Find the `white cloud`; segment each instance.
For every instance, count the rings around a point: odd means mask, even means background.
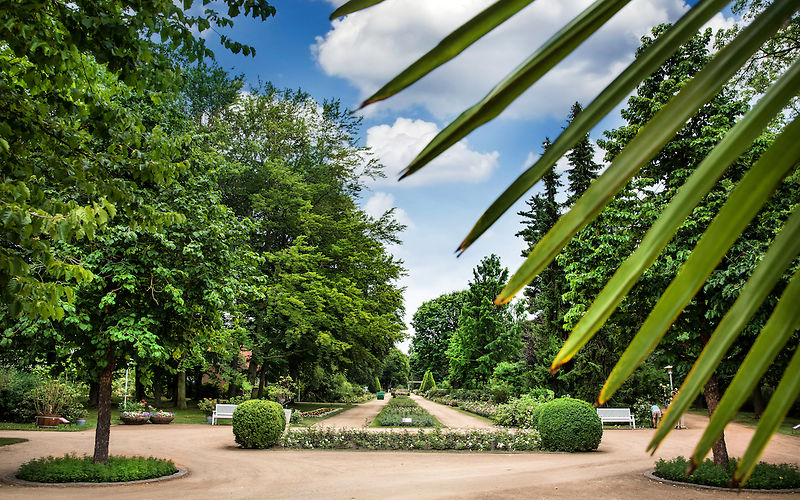
[[[490,0],[387,0],[373,7],[333,22],[331,30],[323,37],[318,37],[313,49],[318,63],[327,74],[344,78],[359,89],[362,98],[367,97],[457,27],[490,4]],[[590,0],[540,0],[532,4],[502,26],[471,47],[458,57],[397,96],[366,109],[371,112],[404,110],[422,106],[438,118],[448,117],[463,110],[487,93],[492,86],[526,58],[557,29],[590,4]],[[599,92],[623,66],[631,62],[640,37],[658,23],[675,20],[688,7],[680,0],[636,0],[620,12],[604,27],[510,108],[507,117],[563,116],[575,99],[586,102]]]
[[[367,131],[366,145],[370,147],[385,167],[386,178],[375,180],[376,184],[389,185],[396,187],[408,187],[456,182],[477,183],[485,181],[498,166],[499,152],[482,153],[470,149],[465,139],[457,143],[420,171],[398,183],[397,179],[401,172],[408,164],[439,131],[436,124],[422,120],[414,120],[400,117],[391,125],[385,124],[371,127]]]
[[[393,208],[395,208],[394,214],[394,219],[399,223],[411,228],[413,227],[413,222],[405,210],[395,207],[395,197],[391,194],[383,192],[375,192],[371,198],[366,202],[363,208],[364,212],[376,219],[380,218],[382,215]]]

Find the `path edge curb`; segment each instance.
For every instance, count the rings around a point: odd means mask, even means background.
[[[6,484],[17,486],[32,487],[80,488],[85,488],[121,486],[163,482],[183,478],[191,474],[188,468],[178,468],[178,471],[172,475],[155,478],[132,481],[100,483],[92,482],[54,483],[34,482],[18,479],[14,473],[0,477],[0,481]]]
[[[693,489],[717,491],[722,491],[736,493],[742,492],[751,493],[784,494],[796,494],[800,493],[800,488],[790,489],[745,489],[739,490],[735,489],[689,483],[670,480],[659,477],[654,474],[654,470],[649,470],[644,472],[645,477],[652,481],[670,485],[683,487]]]

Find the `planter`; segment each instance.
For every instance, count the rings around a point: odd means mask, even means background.
[[[77,418],[76,421],[76,425],[81,426],[87,425],[86,424],[86,419],[84,418]]]
[[[122,416],[121,414],[120,419],[124,424],[133,425],[140,425],[144,424],[149,421],[150,417],[149,415],[145,416]]]
[[[61,423],[59,415],[36,415],[36,426],[40,428],[58,428],[59,424]]]
[[[209,425],[210,424],[213,422],[213,417],[211,416],[206,416],[206,421]]]
[[[150,422],[154,424],[168,424],[173,421],[175,415],[171,416],[155,415],[151,415],[150,418]]]

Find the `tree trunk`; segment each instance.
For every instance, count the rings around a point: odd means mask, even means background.
[[[713,373],[706,383],[704,393],[708,411],[709,417],[713,414],[716,409],[720,399],[720,392],[716,377]],[[714,464],[718,466],[727,466],[729,459],[726,446],[724,432],[723,432],[714,444],[712,448]]]
[[[163,383],[161,371],[158,369],[153,369],[153,391],[154,403],[155,407],[160,408],[163,396]]]
[[[251,355],[248,366],[247,377],[248,382],[252,385],[251,394],[251,399],[257,399],[257,389],[256,385],[257,371],[258,369],[256,361],[253,355]]]
[[[88,406],[95,408],[98,406],[99,383],[94,381],[89,381],[89,389]]]
[[[176,386],[176,408],[181,409],[187,409],[186,396],[186,374],[185,370],[180,370],[177,375]]]
[[[135,380],[135,397],[136,401],[141,401],[146,398],[145,391],[145,387],[142,381],[142,376],[140,366],[136,365],[134,374]]]
[[[259,383],[257,395],[258,399],[261,399],[264,395],[264,390],[267,368],[265,363],[260,370],[259,379]]]
[[[96,463],[108,464],[109,454],[111,407],[112,379],[114,368],[115,360],[113,356],[113,351],[109,348],[106,356],[107,360],[107,364],[100,373],[98,393],[98,407],[97,424],[95,438],[95,444],[93,461]]]
[[[752,394],[752,399],[754,415],[756,419],[760,419],[766,409],[766,405],[764,399],[760,382],[755,387]]]

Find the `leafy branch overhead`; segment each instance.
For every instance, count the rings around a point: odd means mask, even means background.
[[[688,257],[662,294],[612,372],[599,396],[600,404],[609,398],[658,344],[690,302],[695,299],[732,246],[800,162],[800,126],[792,107],[800,90],[800,48],[790,35],[798,30],[797,2],[792,0],[738,2],[740,10],[750,5],[752,21],[745,28],[728,33],[726,44],[653,115],[617,153],[611,163],[538,242],[494,302],[504,304],[548,266],[577,233],[592,222],[613,199],[705,105],[722,94],[731,80],[751,82],[761,96],[756,105],[742,114],[734,128],[715,145],[681,185],[630,256],[620,266],[575,327],[551,366],[554,371],[574,356],[605,323],[685,221],[726,172],[764,132],[775,137],[765,151],[726,192],[727,202],[712,208],[711,220]],[[552,168],[555,162],[581,141],[592,128],[697,33],[698,29],[728,4],[723,0],[701,0],[673,25],[640,52],[634,62],[614,79],[570,124],[535,163],[492,203],[457,249],[464,251]],[[626,1],[598,0],[568,23],[482,98],[445,127],[404,170],[403,177],[414,174],[472,131],[490,121],[614,16]],[[649,447],[657,447],[713,373],[726,351],[798,255],[797,200],[787,210],[792,214],[711,336]],[[800,324],[800,311],[796,307],[800,276],[794,274],[721,401],[694,454],[693,464],[700,462],[780,350]],[[450,35],[365,102],[376,102],[400,91],[456,55],[525,6],[525,1],[499,0]],[[735,485],[746,481],[773,432],[800,393],[800,348],[788,367],[732,480]],[[333,14],[347,15],[380,2],[351,0]],[[760,78],[747,77],[748,71],[769,66]]]

